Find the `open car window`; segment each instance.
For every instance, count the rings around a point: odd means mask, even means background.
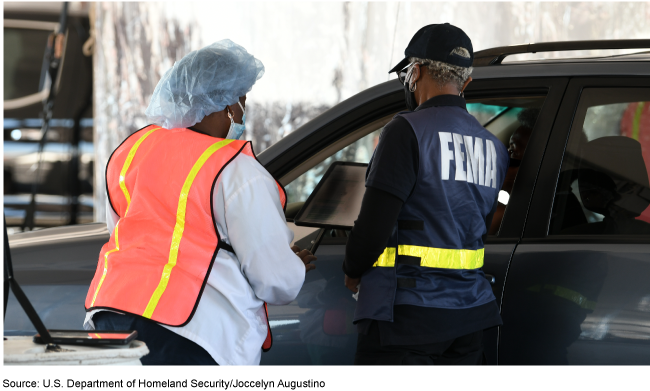
[[[519,169],[520,164],[523,158],[546,96],[522,96],[517,97],[484,98],[475,100],[469,99],[467,106],[468,112],[474,116],[484,127],[498,138],[506,147],[511,158],[502,188],[499,193],[497,209],[495,213],[487,235],[498,235],[501,225]]]
[[[329,167],[333,162],[338,161],[361,163],[368,163],[378,142],[380,134],[383,126],[361,138],[339,150],[339,151],[328,157],[297,178],[285,187],[287,194],[287,202],[290,203],[302,202],[306,201]]]
[[[498,138],[508,149],[512,156],[511,163],[502,189],[499,195],[499,204],[488,233],[493,236],[498,233],[516,176],[520,162],[523,157],[538,116],[546,96],[519,96],[521,97],[468,99],[467,109],[484,127]],[[287,193],[289,206],[286,211],[297,212],[302,204],[309,196],[331,164],[336,161],[342,161],[362,163],[369,163],[384,125],[394,116],[390,115],[379,121],[375,127],[371,129],[366,126],[358,131],[365,135],[361,137],[353,137],[353,141],[340,147],[317,162],[311,162],[311,166],[285,186]]]

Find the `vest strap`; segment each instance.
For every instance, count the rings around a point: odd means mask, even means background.
[[[421,266],[421,258],[419,257],[410,256],[406,255],[398,255],[397,258],[397,262],[398,264],[402,264],[414,266]]]
[[[447,249],[430,247],[406,245],[399,245],[397,249],[393,247],[387,247],[372,267],[394,267],[396,259],[398,264],[414,265],[424,267],[450,269],[477,269],[483,267],[484,253],[484,249],[471,250],[463,249]]]

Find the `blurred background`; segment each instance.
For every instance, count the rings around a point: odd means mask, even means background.
[[[160,76],[187,53],[226,37],[238,43],[263,62],[267,70],[247,98],[246,136],[258,153],[332,106],[365,89],[389,79],[388,70],[403,57],[403,50],[414,33],[425,24],[449,22],[461,28],[471,37],[475,51],[500,46],[532,42],[650,38],[650,2],[617,2],[599,3],[577,2],[444,2],[422,3],[394,2],[181,2],[159,3],[69,2],[57,75],[50,77],[45,52],[51,32],[59,29],[62,2],[4,2],[4,137],[3,142],[4,208],[10,233],[30,229],[105,220],[105,165],[112,151],[130,134],[148,124],[144,112]],[[625,53],[621,51],[587,51],[534,54],[508,57],[508,61],[557,56],[570,57]],[[43,102],[53,88],[56,93],[50,124],[41,154],[39,150],[43,120]],[[33,224],[25,221],[33,189],[36,194]]]

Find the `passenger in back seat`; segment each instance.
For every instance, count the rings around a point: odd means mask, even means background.
[[[599,138],[586,143],[583,149],[578,174],[578,182],[580,195],[584,208],[604,216],[603,221],[574,226],[561,231],[561,234],[623,234],[627,235],[650,234],[650,223],[635,219],[650,205],[650,188],[646,167],[639,142],[633,139],[622,136],[612,136]]]

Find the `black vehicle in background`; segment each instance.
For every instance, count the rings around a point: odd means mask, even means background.
[[[467,109],[491,132],[515,152],[499,197],[500,204],[485,244],[485,270],[501,309],[504,326],[487,330],[484,339],[489,364],[650,364],[650,186],[648,178],[650,159],[650,52],[607,57],[513,62],[502,62],[510,54],[564,50],[650,48],[650,40],[551,43],[497,48],[475,53],[474,79],[466,91]],[[398,112],[406,109],[401,83],[393,79],[364,91],[330,109],[261,153],[258,158],[288,191],[287,225],[294,231],[296,244],[306,248],[319,231],[293,225],[293,217],[333,161],[369,162],[383,126]],[[328,230],[318,250],[317,269],[309,274],[297,299],[288,306],[268,307],[274,339],[273,349],[262,356],[262,364],[352,364],[357,332],[351,323],[356,303],[343,284],[342,264],[347,231]],[[110,237],[103,222],[12,235],[10,240],[16,277],[48,327],[66,329],[80,328],[84,317],[83,303],[98,260],[99,249]],[[32,327],[12,298],[5,323],[5,334],[27,333]]]
[[[58,29],[62,3],[4,3],[4,136],[3,141],[4,163],[4,209],[10,231],[20,231],[24,224],[33,184],[37,182],[35,227],[49,227],[93,221],[93,166],[94,162],[92,100],[92,57],[84,55],[83,46],[89,36],[89,21],[87,9],[83,9],[78,3],[69,9],[65,36],[63,57],[57,81],[54,86],[44,69],[44,55],[49,35]],[[53,87],[57,92],[52,118],[43,153],[38,155],[38,142],[41,137],[43,102]],[[37,162],[41,159],[41,169],[37,179]]]

